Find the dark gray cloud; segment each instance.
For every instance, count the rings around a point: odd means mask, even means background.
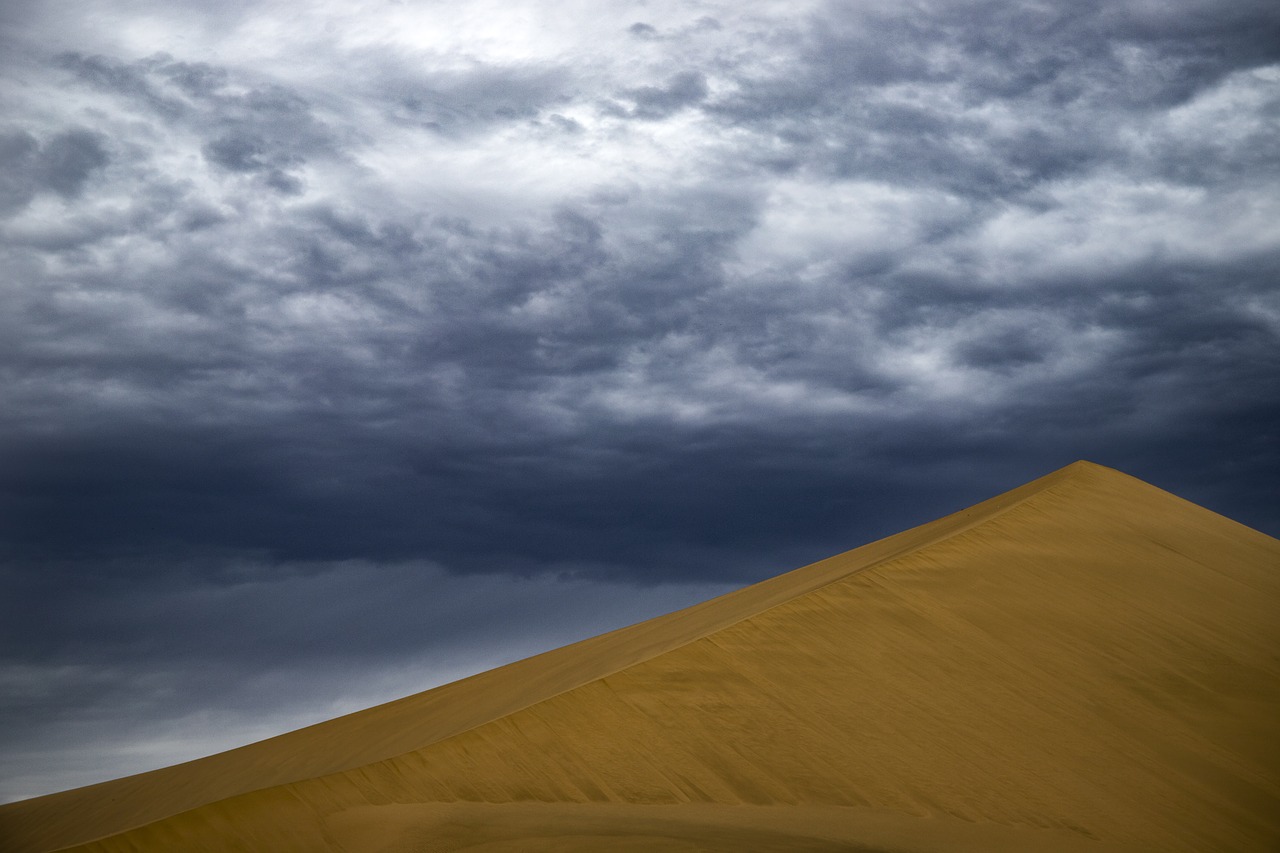
[[[271,152],[266,141],[250,132],[229,132],[206,144],[202,150],[206,161],[232,172],[261,174],[268,186],[288,195],[301,195],[305,185],[301,179],[286,170],[303,162],[300,156]]]
[[[15,18],[0,149],[0,264],[7,271],[0,335],[0,563],[6,581],[4,667],[13,698],[0,712],[11,745],[24,741],[20,793],[86,776],[58,763],[59,739],[135,743],[158,719],[249,733],[251,716],[299,722],[356,667],[404,679],[359,693],[369,701],[427,686],[432,654],[493,662],[506,654],[482,638],[525,651],[607,625],[586,614],[617,595],[608,625],[820,558],[966,505],[1082,457],[1115,466],[1274,534],[1280,475],[1280,231],[1280,17],[1268,3],[1172,4],[818,4],[775,17],[768,7],[723,5],[701,20],[673,7],[618,10],[587,37],[561,15],[516,33],[497,16],[397,7],[383,17],[302,25],[272,4],[170,18],[157,6],[145,50],[127,43],[128,27],[82,32],[51,12]],[[309,703],[285,709],[267,682],[286,671]],[[279,32],[269,62],[250,32]],[[547,632],[537,613],[558,613],[567,633]]]
[[[264,184],[287,195],[301,195],[306,182],[296,173],[311,157],[338,157],[340,146],[334,134],[314,112],[314,105],[293,89],[247,74],[236,75],[226,68],[202,62],[183,62],[164,52],[130,62],[102,56],[71,52],[58,56],[57,63],[72,74],[75,83],[90,87],[141,109],[143,120],[162,123],[171,132],[179,129],[204,140],[200,151],[208,163],[227,172],[259,176]]]
[[[1001,196],[1106,163],[1119,163],[1146,154],[1122,138],[1218,84],[1231,73],[1276,63],[1280,16],[1262,4],[1237,3],[1155,15],[1144,4],[1088,4],[1057,8],[1008,3],[945,3],[892,11],[836,6],[796,36],[795,59],[776,74],[736,73],[736,89],[712,101],[708,108],[724,122],[774,136],[769,157],[791,168],[800,162],[845,177],[863,177],[942,186],[957,192]],[[1171,157],[1160,166],[1172,170],[1182,158]],[[1199,156],[1191,160],[1202,167],[1215,158]]]
[[[167,58],[160,56],[129,62],[98,55],[86,56],[76,52],[69,52],[56,57],[57,63],[81,82],[110,93],[142,102],[149,108],[167,117],[177,117],[188,111],[188,105],[173,93],[167,92],[150,77]]]
[[[242,172],[257,171],[268,167],[263,159],[264,145],[260,138],[228,134],[210,142],[203,148],[206,159],[226,169]]]
[[[69,200],[79,196],[92,175],[110,161],[103,136],[85,129],[77,128],[60,132],[47,139],[43,144],[30,133],[22,130],[0,134],[0,169],[4,170],[0,182],[0,216],[24,208],[39,192],[53,192]]]
[[[24,207],[35,195],[35,161],[39,147],[37,141],[31,134],[24,132],[10,132],[0,137],[0,180],[0,212],[7,213]]]
[[[682,109],[698,104],[706,98],[708,91],[705,75],[697,71],[684,71],[674,75],[659,86],[645,86],[626,90],[622,96],[633,104],[630,110],[621,110],[619,114],[647,120],[663,119]]]
[[[37,183],[69,199],[77,197],[94,171],[106,165],[108,158],[101,136],[85,130],[71,130],[56,135],[40,150],[35,170]]]
[[[428,130],[449,137],[468,137],[494,127],[530,120],[571,101],[572,75],[569,70],[550,63],[499,65],[473,63],[463,69],[422,69],[412,58],[393,55],[362,56],[368,75],[364,82],[369,100],[380,105],[389,119],[398,124]]]

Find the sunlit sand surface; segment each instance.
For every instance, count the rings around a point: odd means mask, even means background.
[[[1108,468],[1080,462],[968,510],[702,604],[411,697],[199,761],[0,808],[0,848],[17,853],[68,848],[90,851],[581,851],[1273,851],[1280,844],[1280,542]]]

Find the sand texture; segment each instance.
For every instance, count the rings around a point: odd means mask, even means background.
[[[1111,469],[1080,462],[967,510],[700,605],[372,709],[188,764],[0,807],[0,849],[7,851],[454,851],[1275,851],[1280,839],[1280,542]]]

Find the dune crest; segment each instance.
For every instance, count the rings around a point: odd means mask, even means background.
[[[1280,635],[1280,542],[1118,472],[1080,462],[961,512],[702,604],[381,706],[184,765],[0,807],[0,839],[6,851],[268,849],[273,851],[546,850],[1270,850],[1280,846]]]

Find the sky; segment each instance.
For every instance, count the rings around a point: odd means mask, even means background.
[[[20,0],[0,6],[0,620],[0,802],[32,796],[176,762],[355,710],[709,597],[947,514],[1081,458],[1117,468],[1273,535],[1280,532],[1280,11],[1274,0],[807,2],[803,0],[193,2],[185,0]]]

